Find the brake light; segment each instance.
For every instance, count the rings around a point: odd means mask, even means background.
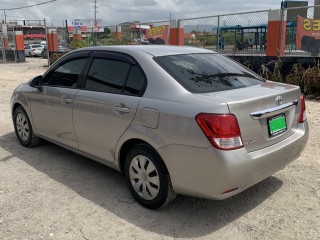
[[[299,123],[303,123],[305,122],[307,118],[306,113],[305,100],[303,95],[301,95],[300,100],[300,114]]]
[[[211,114],[201,113],[196,116],[196,121],[203,132],[213,146],[221,150],[232,150],[244,147],[243,146],[240,130],[237,119],[234,115],[228,114],[220,114],[222,115],[215,114]]]

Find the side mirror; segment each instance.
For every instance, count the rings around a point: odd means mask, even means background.
[[[32,87],[36,88],[41,91],[42,89],[42,75],[40,75],[36,77],[31,80],[30,85]]]

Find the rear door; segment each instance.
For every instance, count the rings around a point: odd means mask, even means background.
[[[73,117],[75,131],[79,145],[79,150],[105,161],[111,162],[114,161],[114,154],[117,141],[129,126],[134,118],[135,114],[146,84],[146,79],[144,74],[138,64],[131,58],[126,55],[115,53],[97,52],[92,55],[91,64],[81,88],[77,93],[74,100],[74,106]]]

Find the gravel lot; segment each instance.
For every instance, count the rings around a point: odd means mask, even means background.
[[[320,120],[320,102],[307,101],[307,111],[310,128],[310,136],[308,144],[300,158],[278,173],[235,197],[222,201],[213,201],[182,196],[178,196],[174,202],[166,208],[155,211],[148,210],[140,206],[132,198],[120,173],[50,143],[45,143],[33,149],[23,148],[16,139],[10,114],[10,101],[11,93],[17,85],[45,71],[46,60],[38,58],[28,58],[26,63],[12,64],[0,64],[0,239],[164,239],[183,238],[216,239],[320,239]]]

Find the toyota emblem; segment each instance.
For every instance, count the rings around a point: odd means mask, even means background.
[[[277,96],[275,100],[277,105],[281,105],[282,104],[283,98],[281,96]]]

